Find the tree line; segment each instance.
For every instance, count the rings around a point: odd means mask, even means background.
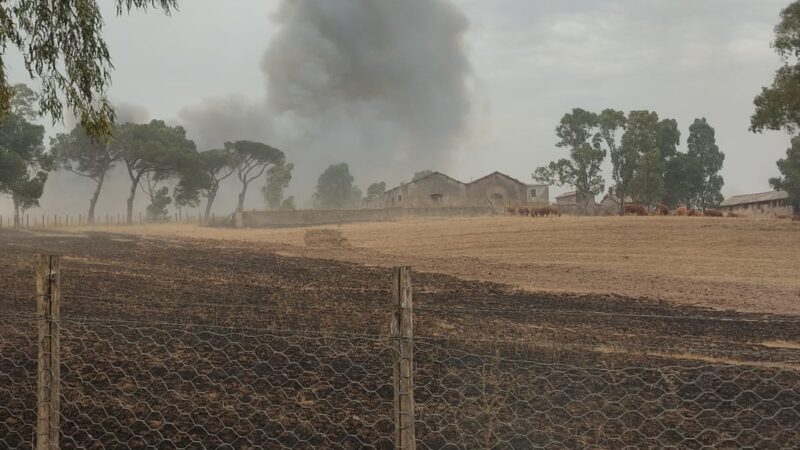
[[[777,161],[779,176],[770,178],[769,182],[773,189],[787,191],[789,201],[796,215],[800,215],[800,136],[798,132],[800,128],[800,0],[793,2],[780,12],[780,20],[774,31],[775,35],[772,46],[780,57],[783,63],[776,73],[771,86],[762,88],[762,92],[754,100],[755,112],[752,116],[750,130],[755,133],[761,133],[766,130],[783,130],[791,136],[791,143],[786,152],[786,157]]]
[[[33,122],[39,118],[37,107],[38,95],[23,84],[14,85],[10,111],[0,121],[0,192],[13,200],[15,224],[19,224],[25,210],[39,205],[49,173],[54,170],[66,170],[94,184],[89,200],[87,223],[94,223],[97,204],[108,178],[119,165],[129,180],[129,189],[126,201],[126,221],[133,224],[134,203],[140,193],[147,198],[146,216],[148,221],[166,220],[169,216],[167,208],[172,205],[178,208],[204,206],[204,218],[208,220],[222,183],[229,179],[237,180],[239,186],[236,209],[242,211],[252,184],[261,178],[264,183],[260,190],[269,209],[295,210],[295,198],[284,194],[292,179],[294,164],[287,161],[283,151],[264,143],[245,140],[222,143],[221,148],[199,151],[182,126],[171,126],[161,120],[153,120],[148,123],[113,124],[110,140],[98,139],[79,124],[68,132],[58,134],[51,139],[49,149],[44,145],[44,127]],[[341,163],[329,166],[319,177],[313,199],[314,207],[334,209],[358,207],[362,200],[362,192],[354,183],[348,164]],[[366,198],[374,199],[386,190],[386,182],[370,184]]]
[[[602,175],[602,166],[606,158],[610,157],[612,178],[608,193],[614,198],[622,214],[625,204],[630,201],[652,207],[663,204],[674,207],[680,204],[703,209],[718,205],[722,200],[721,189],[724,182],[719,173],[726,157],[716,144],[715,131],[705,118],[696,119],[690,127],[686,153],[680,152],[681,132],[675,119],[660,119],[656,112],[643,110],[628,112],[606,109],[598,114],[578,108],[564,115],[556,129],[556,135],[560,140],[556,145],[567,150],[568,156],[538,168],[531,177],[538,182],[575,187],[579,211],[585,212],[594,202],[596,196],[606,191],[606,181]]]

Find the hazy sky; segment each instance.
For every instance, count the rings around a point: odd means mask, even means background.
[[[553,131],[561,116],[575,106],[598,111],[605,108],[655,110],[663,118],[676,118],[681,129],[683,147],[693,118],[705,116],[716,129],[718,144],[727,156],[723,172],[726,196],[768,190],[767,178],[776,175],[775,161],[784,154],[790,138],[779,132],[757,135],[748,132],[753,98],[771,79],[780,62],[769,45],[779,12],[790,0],[452,0],[470,22],[465,36],[467,57],[471,65],[472,109],[468,133],[442,167],[431,167],[467,181],[498,169],[527,182],[533,169],[563,155]],[[177,120],[180,111],[210,98],[223,98],[233,95],[246,99],[264,98],[266,86],[260,64],[265,50],[277,26],[272,17],[280,3],[276,0],[182,0],[181,9],[170,18],[154,11],[116,18],[108,6],[106,30],[115,65],[112,99],[144,106],[153,117]],[[377,175],[363,170],[354,173],[362,189],[380,175],[391,185],[411,176],[386,170]],[[57,181],[58,191],[89,192],[79,179]],[[10,68],[12,81],[27,81],[18,66]],[[59,206],[50,192],[43,201],[45,208]],[[337,154],[331,154],[329,162],[338,162]],[[82,209],[88,198],[77,203]],[[315,180],[303,180],[312,187]]]

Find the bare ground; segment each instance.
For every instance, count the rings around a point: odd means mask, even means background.
[[[92,229],[175,238],[200,238],[251,242],[285,255],[324,258],[377,266],[410,265],[420,270],[445,274],[471,280],[498,282],[534,292],[617,295],[729,310],[782,314],[800,314],[800,223],[779,220],[631,217],[534,219],[515,217],[489,217],[440,220],[414,220],[385,223],[369,223],[310,228],[244,230],[202,228],[190,225],[163,225],[99,228]],[[341,233],[343,245],[314,245],[314,240],[307,239],[307,232],[319,229],[335,229]]]

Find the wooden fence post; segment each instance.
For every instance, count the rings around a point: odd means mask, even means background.
[[[38,254],[36,258],[37,320],[39,338],[38,342],[37,405],[36,450],[58,450],[59,444],[60,359],[59,333],[60,283],[60,256],[42,254]]]
[[[416,449],[415,432],[415,420],[413,391],[414,387],[413,378],[413,354],[414,348],[413,341],[411,269],[407,267],[394,268],[392,289],[393,311],[391,323],[391,337],[394,342],[394,401],[395,423],[395,445],[397,449],[412,450]]]

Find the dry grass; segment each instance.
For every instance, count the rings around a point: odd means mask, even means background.
[[[310,248],[304,241],[307,228],[243,230],[202,228],[190,225],[163,225],[120,227],[97,227],[93,230],[181,238],[195,238],[257,242],[285,254],[326,258],[376,265],[409,264],[420,270],[444,273],[468,279],[500,282],[535,291],[612,294],[745,311],[800,314],[800,224],[776,220],[633,217],[536,219],[513,217],[488,217],[439,220],[413,220],[385,223],[366,223],[317,228],[338,229],[351,247]]]

